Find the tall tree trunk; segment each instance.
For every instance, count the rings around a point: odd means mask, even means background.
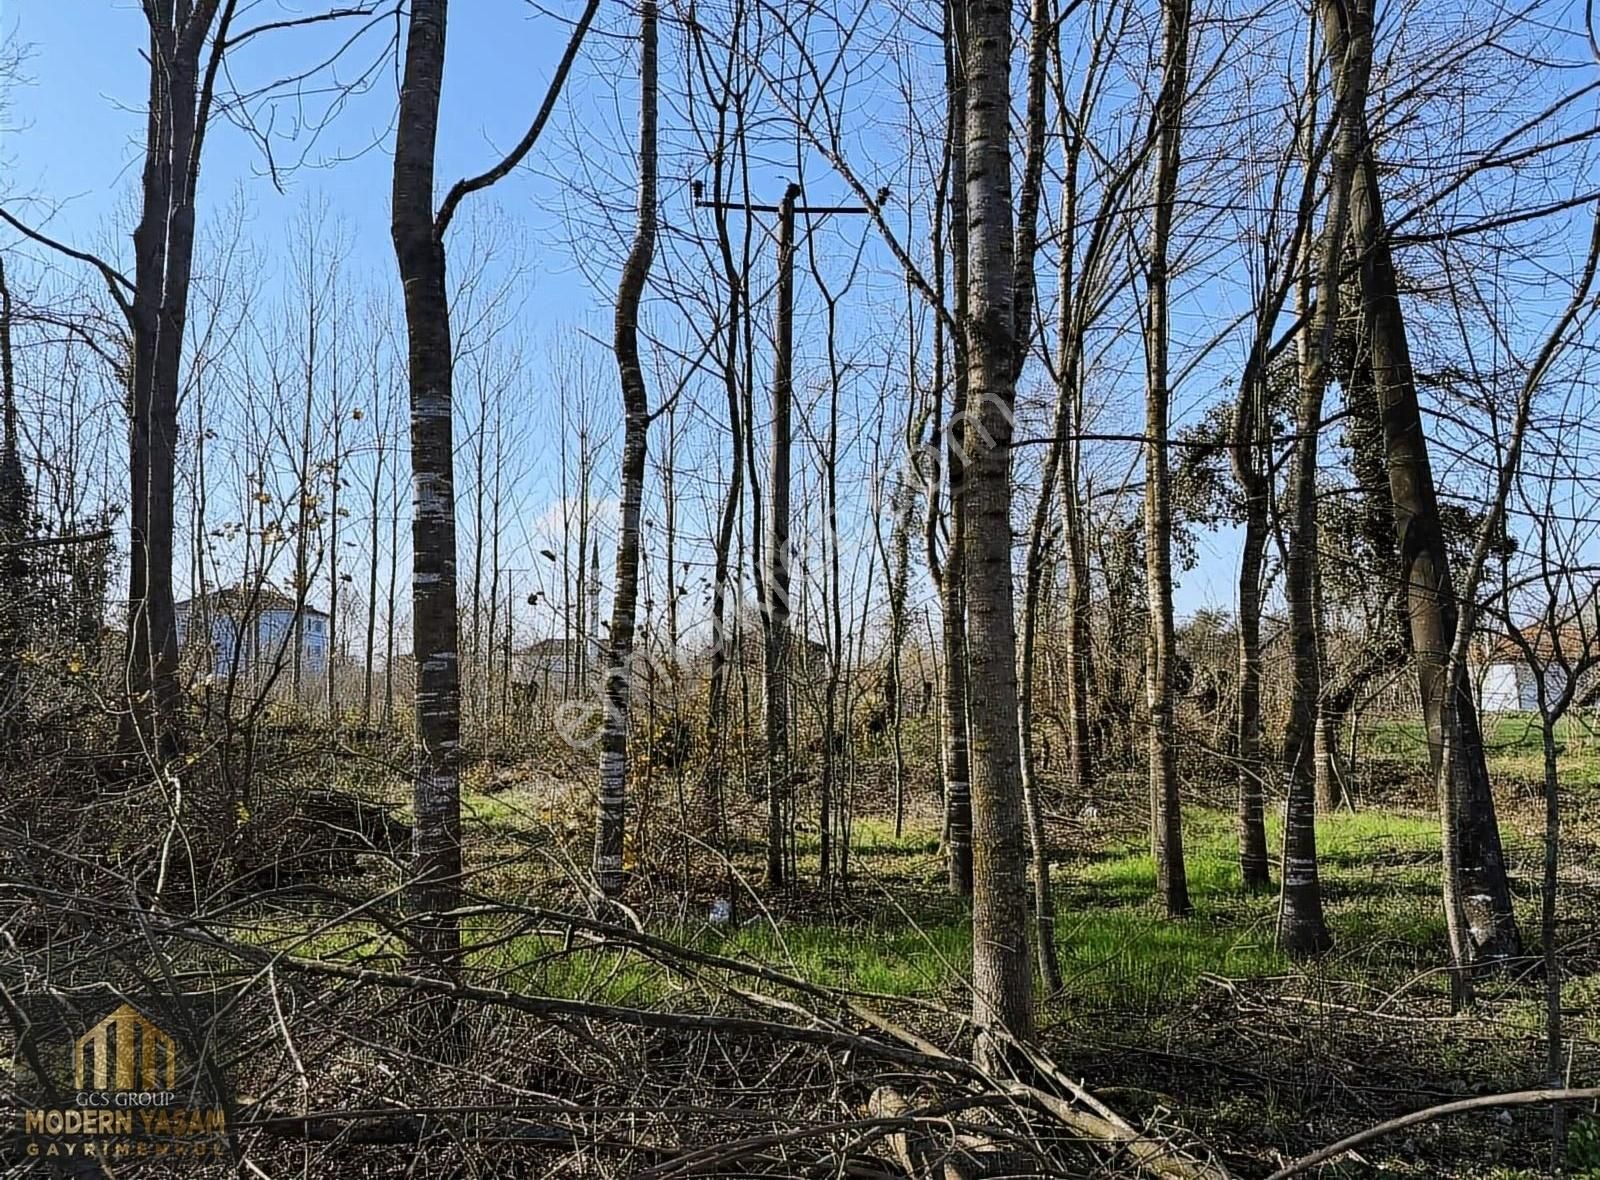
[[[1295,137],[1303,174],[1293,233],[1281,268],[1269,247],[1264,270],[1269,277],[1278,270],[1276,281],[1267,281],[1258,303],[1254,338],[1236,400],[1230,438],[1231,466],[1243,494],[1245,515],[1238,589],[1239,632],[1237,744],[1239,850],[1242,882],[1247,889],[1260,890],[1271,886],[1264,816],[1264,793],[1267,769],[1262,753],[1261,698],[1262,675],[1260,630],[1265,550],[1269,535],[1273,474],[1270,399],[1269,343],[1291,288],[1296,294],[1298,318],[1308,318],[1313,277],[1307,262],[1317,204],[1319,71],[1314,21],[1308,28],[1305,46],[1305,93]],[[1304,363],[1306,333],[1297,334]]]
[[[1164,78],[1157,109],[1158,137],[1149,268],[1146,337],[1146,573],[1149,614],[1147,623],[1146,692],[1149,723],[1148,752],[1152,847],[1158,896],[1169,917],[1184,916],[1190,910],[1183,851],[1181,803],[1176,763],[1173,702],[1173,668],[1175,641],[1171,553],[1172,511],[1167,438],[1170,396],[1168,364],[1170,329],[1168,274],[1171,228],[1180,160],[1181,131],[1186,99],[1189,9],[1188,0],[1166,0],[1164,7]]]
[[[943,768],[945,791],[944,838],[949,889],[958,896],[970,897],[973,887],[971,772],[969,739],[967,642],[965,623],[967,609],[961,557],[957,545],[965,545],[965,491],[957,495],[957,485],[952,478],[950,514],[950,551],[946,558],[941,643],[941,656],[944,668],[941,703],[943,722]]]
[[[1055,911],[1049,871],[1048,843],[1032,744],[1034,686],[1033,682],[1036,663],[1037,627],[1042,584],[1046,568],[1046,546],[1050,502],[1053,495],[1054,468],[1060,464],[1058,453],[1047,460],[1047,477],[1040,491],[1030,532],[1025,575],[1018,698],[1019,767],[1033,866],[1033,901],[1036,955],[1044,987],[1052,993],[1060,990],[1062,983],[1054,936]]]
[[[1089,719],[1091,704],[1092,665],[1088,548],[1080,484],[1080,437],[1083,428],[1082,363],[1084,328],[1089,300],[1081,296],[1075,281],[1075,236],[1078,229],[1078,176],[1086,140],[1079,131],[1089,110],[1090,78],[1086,78],[1075,121],[1067,106],[1059,27],[1052,41],[1051,62],[1058,99],[1057,126],[1063,149],[1060,213],[1059,221],[1061,240],[1058,266],[1059,334],[1057,368],[1058,396],[1055,432],[1061,442],[1059,479],[1066,569],[1067,757],[1068,781],[1076,797],[1086,803],[1094,791]],[[1107,237],[1114,205],[1108,194],[1101,206],[1085,257],[1087,271],[1092,271]]]
[[[324,674],[329,723],[336,723],[338,718],[338,692],[335,679],[337,647],[342,631],[339,609],[341,585],[340,564],[340,525],[341,515],[340,496],[344,458],[342,446],[343,418],[344,414],[339,362],[342,333],[337,302],[332,326],[334,341],[331,382],[332,452],[329,470],[329,515],[328,565],[329,603],[325,640]]]
[[[1340,262],[1349,221],[1352,181],[1361,145],[1360,111],[1364,109],[1372,51],[1370,12],[1362,12],[1359,1],[1348,9],[1349,20],[1327,31],[1328,59],[1331,63],[1337,125],[1331,159],[1328,205],[1318,248],[1311,256],[1317,267],[1317,304],[1303,332],[1293,469],[1289,497],[1291,523],[1286,568],[1294,678],[1284,752],[1288,782],[1278,934],[1279,944],[1292,955],[1320,954],[1332,944],[1323,915],[1316,851],[1315,806],[1316,725],[1321,696],[1321,667],[1317,627],[1318,534],[1316,481],[1322,408],[1329,379],[1330,357],[1339,316]]]
[[[399,560],[399,520],[402,501],[399,478],[399,462],[391,462],[391,478],[389,516],[389,556],[387,576],[386,607],[384,691],[384,725],[392,730],[395,722],[395,667],[397,632],[398,574]],[[398,439],[395,445],[398,450]]]
[[[413,633],[415,672],[416,757],[414,774],[413,859],[409,904],[419,916],[419,948],[432,959],[451,966],[460,958],[458,921],[441,915],[455,906],[461,868],[459,780],[460,691],[459,687],[455,499],[453,479],[452,352],[443,240],[436,233],[433,206],[435,151],[446,29],[447,0],[412,0],[396,130],[393,184],[392,235],[403,286],[408,342],[413,498]]]
[[[897,839],[903,835],[905,814],[906,780],[903,716],[905,712],[902,656],[908,632],[907,601],[909,588],[911,515],[914,510],[914,498],[911,489],[897,477],[891,497],[893,520],[886,571],[890,616],[890,634],[885,673],[885,704],[892,740],[894,787],[894,834]]]
[[[1349,465],[1362,495],[1361,535],[1373,555],[1375,572],[1384,579],[1383,606],[1377,618],[1377,631],[1360,657],[1331,684],[1325,684],[1319,712],[1317,740],[1317,791],[1319,807],[1326,810],[1342,804],[1353,807],[1354,732],[1347,757],[1339,752],[1340,731],[1366,687],[1380,676],[1402,669],[1410,654],[1409,626],[1400,588],[1387,582],[1398,576],[1398,555],[1381,426],[1373,385],[1369,344],[1364,334],[1341,329],[1335,335],[1341,344],[1354,344],[1346,356],[1341,349],[1339,364],[1346,411],[1345,441],[1350,450]]]
[[[1091,600],[1086,522],[1078,484],[1077,441],[1071,438],[1064,451],[1061,477],[1064,537],[1067,553],[1067,630],[1068,778],[1077,797],[1088,803],[1095,786],[1089,718],[1092,706],[1093,662],[1090,622]],[[1071,394],[1074,403],[1070,431],[1081,432],[1081,391],[1074,375]]]
[[[827,566],[824,588],[824,631],[828,636],[826,677],[823,688],[821,772],[819,778],[819,880],[831,891],[837,859],[837,881],[848,890],[848,827],[849,823],[848,724],[841,728],[840,717],[849,718],[850,694],[841,690],[845,669],[850,663],[843,623],[843,591],[839,538],[838,468],[839,464],[839,408],[843,377],[838,347],[838,295],[829,288],[815,253],[815,237],[808,238],[811,275],[824,300],[828,375],[828,431],[820,446],[824,521],[823,554]],[[839,841],[837,856],[833,845]]]
[[[1065,442],[1061,425],[1067,390],[1059,386],[1055,429],[1030,531],[1026,563],[1018,709],[1019,770],[1032,865],[1035,952],[1043,985],[1053,993],[1063,985],[1055,947],[1055,910],[1050,871],[1049,848],[1033,752],[1033,681],[1038,613],[1053,489]],[[1026,150],[1016,232],[1016,268],[1012,368],[1012,384],[1020,377],[1029,352],[1035,295],[1034,269],[1044,164],[1047,111],[1044,91],[1053,30],[1049,0],[1033,0],[1030,10],[1031,33],[1027,72]],[[1070,242],[1062,247],[1070,254]]]
[[[765,720],[768,822],[765,884],[780,887],[786,880],[787,804],[792,788],[788,752],[788,705],[790,642],[790,522],[789,515],[792,432],[793,293],[795,210],[800,186],[790,183],[780,205],[775,355],[772,383],[772,429],[763,579],[765,636],[764,657]]]
[[[458,898],[461,866],[459,772],[460,694],[453,432],[453,358],[444,237],[462,197],[490,186],[516,166],[536,142],[599,3],[590,0],[572,34],[537,116],[519,144],[488,172],[452,185],[436,216],[433,207],[436,148],[449,0],[413,0],[410,9],[395,139],[391,232],[403,288],[408,344],[413,500],[412,624],[415,672],[416,753],[413,801],[413,860],[409,902],[420,916],[418,948],[447,969],[460,959],[460,933],[456,919],[445,915]],[[582,490],[587,510],[587,479]]]
[[[219,7],[219,0],[159,0],[144,7],[150,31],[150,84],[140,218],[134,232],[135,271],[130,316],[133,340],[130,447],[130,552],[127,669],[131,700],[123,735],[125,745],[137,744],[161,761],[177,753],[180,693],[177,677],[178,655],[172,578],[175,471],[180,370],[193,258],[196,186],[210,94],[210,75],[202,81],[201,59]],[[235,4],[228,0],[216,37],[223,41]],[[213,67],[222,47],[213,48]]]
[[[488,399],[487,380],[481,362],[472,374],[472,379],[477,388],[477,419],[472,428],[469,445],[472,464],[470,477],[472,498],[471,583],[468,612],[467,698],[464,705],[469,731],[477,742],[486,744],[487,732],[485,711],[486,687],[484,672],[484,651],[493,644],[492,629],[486,644],[483,589],[486,560],[485,512],[488,478],[487,463]]]
[[[501,580],[504,573],[501,563],[503,489],[502,482],[506,465],[502,439],[503,403],[503,399],[497,401],[495,414],[494,451],[495,466],[491,499],[491,517],[490,580],[484,649],[485,666],[482,672],[483,680],[484,722],[490,734],[498,732],[497,723],[503,715],[502,703],[509,692],[496,692],[497,667],[502,683],[509,683],[509,664],[501,666],[497,660],[500,633]]]
[[[638,311],[654,256],[656,208],[657,40],[657,0],[642,0],[640,11],[641,32],[638,217],[635,236],[620,279],[615,318],[614,343],[625,414],[623,452],[620,469],[621,503],[610,638],[605,651],[605,710],[600,741],[599,791],[593,868],[602,897],[615,898],[622,890],[631,674],[639,569],[640,524],[649,419],[648,397],[638,347]]]
[[[1017,724],[1017,672],[1011,560],[1011,447],[1015,397],[1015,266],[1010,151],[1010,5],[997,0],[974,0],[965,5],[967,23],[966,164],[964,174],[970,223],[967,315],[963,318],[969,386],[966,412],[968,527],[965,543],[972,763],[973,867],[973,1019],[979,1035],[975,1051],[980,1063],[998,1068],[1006,1057],[998,1032],[1025,1041],[1033,1038],[1032,975],[1027,936],[1027,870]]]
[[[387,444],[384,423],[379,417],[379,400],[381,396],[376,370],[374,376],[373,424],[375,452],[369,508],[371,513],[369,537],[370,555],[367,584],[367,613],[364,661],[363,726],[371,726],[373,711],[375,651],[380,554],[380,499]]]
[[[965,580],[966,542],[968,529],[967,458],[961,423],[966,415],[970,381],[965,356],[965,340],[951,340],[955,355],[952,367],[952,416],[944,439],[949,493],[949,536],[940,584],[943,613],[942,629],[945,803],[944,830],[949,886],[960,897],[973,893],[973,850],[967,613]],[[954,180],[950,188],[949,247],[956,322],[965,333],[969,300],[967,150],[968,4],[950,4],[947,9],[946,56],[949,167]]]
[[[304,704],[303,689],[306,611],[310,584],[310,534],[315,505],[315,480],[311,458],[313,411],[317,378],[317,360],[320,318],[318,308],[320,288],[310,270],[315,258],[314,242],[307,242],[310,253],[306,286],[307,313],[301,426],[296,476],[297,480],[294,568],[294,612],[291,624],[291,682],[292,698],[296,708]]]
[[[664,528],[664,551],[667,633],[667,650],[669,659],[676,667],[680,643],[679,598],[685,588],[680,585],[677,561],[677,511],[676,464],[678,440],[677,410],[674,402],[668,404],[665,445],[660,466],[662,481]],[[678,694],[674,686],[674,705],[678,703]]]
[[[707,687],[706,756],[701,790],[705,829],[716,835],[720,849],[725,851],[721,821],[725,813],[727,707],[729,696],[729,657],[733,647],[727,620],[731,574],[731,554],[740,515],[744,476],[745,426],[742,419],[738,367],[743,281],[733,254],[724,199],[724,152],[714,155],[712,198],[727,298],[727,329],[721,365],[727,408],[731,455],[729,482],[718,523],[714,546],[710,664]],[[726,110],[719,107],[718,144],[724,142]]]
[[[1560,713],[1565,711],[1565,700],[1557,712],[1550,707],[1543,681],[1544,668],[1539,666],[1540,685],[1541,741],[1543,758],[1544,832],[1540,898],[1541,934],[1543,945],[1545,1040],[1545,1085],[1552,1089],[1560,1089],[1566,1084],[1563,1057],[1561,953],[1558,943],[1558,882],[1561,828],[1559,770],[1557,758],[1556,727]],[[1553,1165],[1558,1166],[1564,1161],[1567,1138],[1565,1113],[1559,1103],[1552,1108]]]
[[[31,496],[19,449],[13,345],[13,303],[3,261],[0,257],[0,399],[4,399],[0,409],[0,761],[11,762],[27,724],[26,702],[21,691],[22,656],[28,645],[29,564],[20,545],[30,538]]]
[[[1400,563],[1398,574],[1405,598],[1433,774],[1437,778],[1447,737],[1455,753],[1457,807],[1441,819],[1444,829],[1453,833],[1459,880],[1445,883],[1465,910],[1473,957],[1483,962],[1519,957],[1523,947],[1514,914],[1476,706],[1466,677],[1450,687],[1445,676],[1449,647],[1456,628],[1457,604],[1442,530],[1395,269],[1384,219],[1375,155],[1360,111],[1363,140],[1351,201],[1352,236],[1361,256],[1359,273],[1365,330],[1371,342],[1372,372],[1381,417]],[[1322,5],[1325,28],[1340,20],[1339,5]]]

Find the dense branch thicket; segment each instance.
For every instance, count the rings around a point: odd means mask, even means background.
[[[440,0],[274,9],[226,0],[162,0],[83,31],[85,59],[112,61],[104,99],[85,97],[51,12],[26,13],[0,64],[0,378],[0,1037],[13,1058],[8,1108],[94,1108],[86,1079],[128,1091],[163,1051],[191,1108],[219,1104],[233,1133],[190,1127],[218,1164],[255,1175],[1293,1176],[1351,1152],[1351,1167],[1502,1178],[1596,1167],[1594,902],[1600,556],[1594,363],[1600,212],[1595,35],[1571,6],[1318,0],[1306,10],[1180,0],[566,3],[518,14]],[[38,1116],[0,1147],[6,1170],[139,1130]],[[104,173],[85,200],[53,178]],[[132,158],[118,110],[139,113]],[[70,106],[82,133],[48,130]]]

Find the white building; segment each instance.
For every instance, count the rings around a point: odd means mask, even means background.
[[[329,616],[308,604],[297,605],[293,598],[268,586],[233,586],[210,592],[176,603],[175,612],[180,648],[199,654],[200,666],[220,679],[250,674],[259,679],[276,669],[285,676],[293,669],[297,611],[300,619],[300,670],[303,677],[321,677],[328,671]]]
[[[1592,628],[1571,624],[1560,627],[1554,637],[1542,622],[1522,628],[1522,636],[1533,657],[1522,645],[1503,635],[1493,637],[1487,644],[1476,647],[1468,667],[1480,710],[1484,714],[1537,711],[1539,676],[1543,677],[1547,701],[1554,704],[1567,687],[1567,665],[1578,665],[1600,648],[1600,635]],[[1593,674],[1584,676],[1573,703],[1586,707],[1595,688]]]

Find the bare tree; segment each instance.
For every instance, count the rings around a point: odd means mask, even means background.
[[[1596,212],[1586,258],[1568,304],[1555,321],[1521,382],[1488,508],[1477,534],[1462,588],[1462,597],[1444,668],[1446,683],[1463,686],[1452,709],[1458,714],[1473,704],[1467,678],[1467,653],[1475,624],[1478,591],[1492,545],[1500,537],[1511,488],[1519,473],[1535,398],[1574,330],[1596,311],[1590,296],[1600,264],[1600,214]],[[1471,759],[1475,748],[1466,741],[1459,718],[1447,728],[1436,781],[1440,795],[1446,916],[1452,951],[1452,999],[1458,1007],[1472,1000],[1472,989],[1467,971],[1472,962],[1473,942],[1481,940],[1472,925],[1483,902],[1463,892],[1459,880],[1464,874],[1453,821],[1464,808],[1458,794],[1463,784],[1456,765]],[[1554,770],[1553,731],[1547,687],[1541,686],[1539,694],[1545,761],[1547,804],[1545,922],[1552,924],[1548,860],[1554,856],[1559,830],[1553,832],[1549,810]],[[1575,689],[1575,683],[1568,686],[1563,696]],[[1481,738],[1476,751],[1481,757]]]
[[[1162,88],[1157,100],[1158,145],[1152,199],[1153,214],[1147,278],[1146,343],[1146,581],[1150,607],[1147,625],[1146,690],[1149,723],[1148,752],[1152,842],[1157,892],[1168,916],[1183,916],[1190,908],[1183,852],[1181,807],[1173,732],[1173,664],[1175,643],[1172,592],[1172,509],[1168,455],[1170,307],[1168,275],[1172,219],[1181,157],[1181,135],[1187,91],[1190,10],[1187,0],[1168,0],[1163,4],[1164,56]]]
[[[1346,14],[1347,20],[1331,29],[1327,41],[1337,119],[1324,224],[1316,252],[1315,311],[1304,326],[1293,463],[1289,495],[1290,528],[1285,573],[1293,654],[1293,684],[1284,758],[1288,779],[1278,940],[1289,953],[1305,955],[1323,952],[1332,943],[1324,921],[1316,854],[1315,813],[1315,725],[1321,694],[1321,666],[1315,598],[1318,556],[1317,467],[1323,403],[1330,377],[1330,357],[1338,316],[1343,245],[1349,224],[1352,183],[1363,140],[1357,112],[1364,110],[1372,57],[1371,15],[1356,4]]]
[[[1023,1041],[1033,1038],[1032,978],[1027,929],[1027,865],[1017,729],[1017,675],[1011,563],[1011,440],[1015,406],[1016,278],[1010,152],[1010,5],[996,0],[978,0],[965,6],[967,26],[965,189],[970,226],[967,307],[963,322],[968,383],[965,434],[969,444],[965,492],[971,512],[964,550],[971,703],[973,851],[973,1020],[979,1031],[978,1060],[998,1065],[1005,1055],[1001,1033]]]
[[[413,908],[425,916],[421,944],[428,955],[450,964],[459,956],[459,929],[452,919],[436,917],[452,907],[461,869],[458,767],[460,726],[456,604],[451,345],[442,225],[436,229],[433,204],[435,150],[446,35],[447,0],[420,0],[411,5],[396,133],[392,231],[403,287],[407,328],[412,450],[413,516],[412,628],[415,657],[417,746],[414,810]]]
[[[1027,550],[1021,635],[1018,705],[1019,770],[1032,860],[1033,886],[1034,944],[1042,981],[1049,992],[1059,991],[1062,982],[1055,947],[1055,915],[1048,842],[1033,749],[1033,687],[1038,608],[1045,561],[1045,533],[1064,441],[1058,437],[1049,448]],[[1013,381],[1023,373],[1033,335],[1033,311],[1036,295],[1034,272],[1045,159],[1047,124],[1046,86],[1054,28],[1049,0],[1034,0],[1030,12],[1031,30],[1027,68],[1026,145],[1016,238],[1017,278],[1015,287]],[[1071,394],[1057,384],[1058,411]],[[1063,243],[1063,251],[1071,252],[1071,244]]]
[[[0,255],[0,736],[7,751],[15,749],[24,724],[20,682],[21,662],[28,635],[28,564],[25,546],[31,532],[32,496],[22,462],[18,434],[16,377],[13,347],[14,303],[3,259]]]
[[[692,76],[704,87],[715,116],[707,152],[711,161],[712,188],[709,204],[716,231],[717,259],[722,286],[721,342],[716,351],[725,400],[730,451],[728,481],[712,542],[713,556],[710,631],[710,661],[706,692],[705,758],[701,783],[702,809],[718,845],[725,847],[727,747],[724,718],[729,703],[729,658],[737,644],[738,596],[734,573],[743,564],[734,560],[733,546],[738,537],[748,444],[741,392],[741,342],[748,338],[746,276],[750,270],[735,256],[730,229],[728,191],[731,169],[741,153],[747,88],[739,71],[745,26],[742,4],[735,3],[731,16],[733,27],[720,73],[710,55],[703,24],[690,28],[695,68]],[[730,590],[734,609],[729,619]]]
[[[1447,741],[1454,745],[1457,784],[1441,804],[1444,829],[1452,846],[1444,889],[1464,899],[1473,957],[1490,961],[1518,956],[1522,944],[1514,915],[1476,709],[1467,683],[1446,679],[1445,668],[1458,610],[1439,509],[1379,181],[1377,157],[1363,107],[1349,113],[1361,123],[1361,145],[1350,201],[1351,236],[1358,252],[1363,319],[1371,347],[1373,377],[1382,424],[1401,565],[1398,583],[1404,593],[1426,726],[1431,766],[1437,776]],[[1318,7],[1328,44],[1343,36],[1346,22],[1371,20],[1371,0],[1358,0],[1353,10],[1327,4]],[[1447,912],[1461,908],[1447,899]]]
[[[412,630],[416,669],[417,756],[414,783],[414,851],[412,905],[422,914],[420,947],[430,956],[450,965],[460,956],[458,923],[444,913],[452,907],[461,872],[459,774],[460,705],[452,407],[453,357],[445,265],[445,234],[461,200],[508,175],[532,149],[549,116],[599,2],[590,0],[571,38],[539,110],[522,140],[493,169],[452,186],[435,216],[433,203],[436,145],[446,34],[447,0],[415,0],[410,11],[395,141],[392,235],[404,292],[411,413],[413,508]]]
[[[968,316],[968,248],[967,129],[968,79],[972,67],[968,42],[968,4],[945,5],[944,45],[947,107],[947,134],[940,188],[949,190],[948,252],[955,332],[950,333],[950,422],[941,428],[940,399],[944,389],[945,317],[936,319],[934,444],[928,459],[936,463],[941,442],[948,490],[948,540],[941,565],[936,554],[936,531],[939,518],[936,469],[933,473],[927,520],[929,568],[940,588],[942,609],[944,781],[944,838],[950,887],[960,897],[973,892],[971,769],[966,575],[965,570],[968,525],[967,458],[963,420],[968,411],[969,383],[963,333]],[[936,272],[942,311],[945,243],[940,237],[941,221],[937,213],[934,222]]]
[[[367,615],[365,634],[362,726],[371,726],[373,716],[375,660],[381,550],[381,501],[386,461],[392,462],[390,436],[389,395],[385,387],[381,339],[375,315],[368,317],[369,342],[370,412],[373,442],[368,531]]]
[[[1500,582],[1495,598],[1482,608],[1493,617],[1504,638],[1492,647],[1516,652],[1532,682],[1540,735],[1544,806],[1544,841],[1540,901],[1545,1001],[1545,1084],[1554,1090],[1566,1085],[1562,991],[1563,973],[1558,918],[1562,823],[1559,728],[1570,712],[1594,691],[1594,671],[1600,667],[1600,621],[1595,610],[1593,568],[1583,561],[1596,532],[1593,496],[1584,494],[1585,481],[1568,473],[1566,455],[1576,449],[1572,419],[1565,413],[1551,417],[1540,431],[1542,448],[1529,447],[1509,490],[1532,521],[1536,544],[1523,545],[1516,578],[1512,576],[1510,555],[1503,552]],[[1559,1168],[1566,1159],[1566,1118],[1562,1107],[1552,1108],[1552,1168]]]
[[[791,182],[780,203],[775,322],[775,350],[771,386],[772,423],[764,537],[757,577],[763,604],[767,822],[766,885],[781,886],[786,878],[785,852],[788,842],[787,802],[792,792],[789,751],[790,582],[791,578],[790,499],[792,432],[793,299],[795,210],[800,188]]]
[[[597,885],[603,897],[615,897],[622,889],[631,682],[633,678],[635,616],[639,581],[640,524],[650,410],[638,345],[640,304],[654,255],[656,230],[656,158],[658,13],[655,0],[642,0],[640,12],[640,82],[638,219],[635,236],[619,282],[614,337],[625,415],[623,450],[620,472],[621,499],[610,635],[604,654],[605,709],[600,738],[599,789],[593,866]]]

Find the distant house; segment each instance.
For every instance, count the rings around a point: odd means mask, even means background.
[[[286,677],[294,665],[294,644],[297,612],[303,624],[300,630],[300,667],[302,676],[322,676],[328,671],[329,615],[307,603],[298,606],[292,597],[270,587],[233,586],[205,593],[177,603],[175,609],[180,648],[195,654],[200,666],[221,679],[234,674],[264,676],[277,666]]]
[[[1538,709],[1538,673],[1543,675],[1547,699],[1553,702],[1566,689],[1565,663],[1574,664],[1600,653],[1600,636],[1594,628],[1568,624],[1560,626],[1554,636],[1543,622],[1524,627],[1520,633],[1535,658],[1531,664],[1523,647],[1505,635],[1494,636],[1474,652],[1469,671],[1482,713],[1526,712]],[[1588,705],[1594,695],[1596,677],[1592,671],[1583,677],[1574,703]]]
[[[521,708],[568,699],[594,699],[601,686],[603,653],[598,643],[583,644],[576,636],[570,640],[555,637],[537,640],[512,652],[511,673],[512,692]],[[642,647],[636,647],[631,664],[630,690],[637,694],[674,682],[679,670],[668,661]],[[585,645],[590,649],[587,661],[583,652]]]
[[[578,693],[583,674],[580,641],[575,638],[569,641],[558,638],[548,638],[536,641],[513,652],[511,664],[511,676],[515,691],[527,704],[558,699]]]

